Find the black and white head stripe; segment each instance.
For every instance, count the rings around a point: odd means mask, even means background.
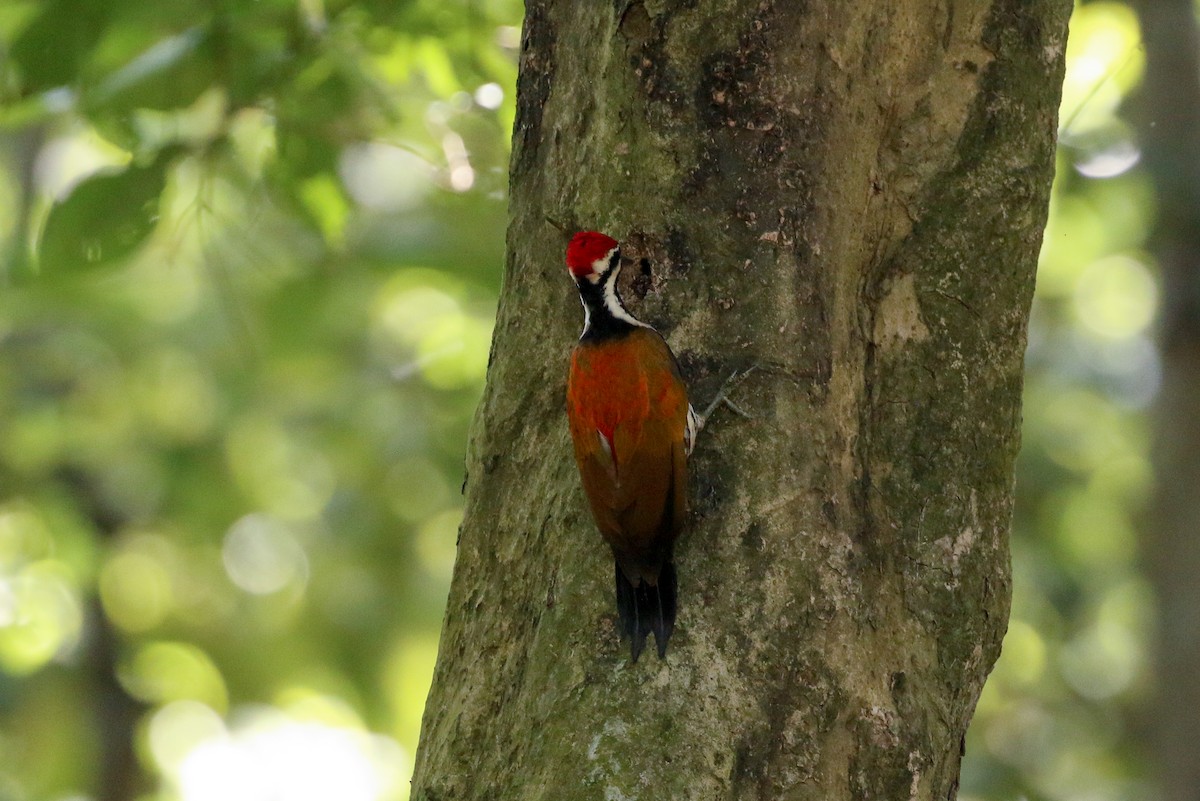
[[[603,257],[594,261],[591,272],[577,280],[581,302],[585,310],[585,323],[582,337],[587,335],[594,325],[605,329],[611,328],[613,324],[650,328],[650,326],[634,318],[625,308],[617,292],[617,281],[621,268],[618,248],[613,248]]]
[[[619,272],[619,247],[614,247],[607,252],[604,256],[595,260],[592,264],[592,271],[585,277],[594,284],[598,283],[607,275],[611,272]]]

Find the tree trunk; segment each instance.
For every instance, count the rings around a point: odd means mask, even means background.
[[[1200,60],[1197,55],[1200,42],[1192,0],[1142,0],[1135,4],[1140,16],[1147,57],[1141,125],[1146,161],[1158,194],[1158,222],[1152,246],[1161,269],[1164,301],[1161,316],[1162,385],[1156,409],[1156,435],[1153,449],[1157,486],[1146,545],[1148,566],[1158,593],[1160,623],[1156,648],[1157,699],[1150,719],[1152,756],[1159,768],[1162,801],[1195,801],[1200,798],[1200,628],[1200,506],[1195,493],[1200,484],[1200,288]]]
[[[1051,179],[1069,0],[862,3],[725,0],[571,3],[529,0],[524,28],[513,158],[508,260],[486,388],[469,443],[466,515],[413,785],[416,801],[606,799],[946,799],[955,793],[963,734],[1006,627],[1010,586],[1008,543],[1027,316]],[[678,546],[679,620],[667,657],[631,663],[615,631],[611,556],[592,524],[571,457],[564,407],[566,362],[583,318],[563,263],[564,238],[547,220],[609,232],[645,263],[624,289],[633,311],[666,333],[700,406],[732,369],[761,365],[732,391],[752,419],[717,412],[692,455],[691,522]]]

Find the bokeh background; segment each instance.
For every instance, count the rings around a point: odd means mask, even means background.
[[[0,5],[0,801],[157,799],[191,801],[405,800],[453,560],[467,426],[482,387],[504,251],[507,163],[522,9],[518,0],[5,0]],[[1148,416],[1161,375],[1152,333],[1160,297],[1155,265],[1144,249],[1157,211],[1127,110],[1138,94],[1145,56],[1135,14],[1122,2],[1082,2],[1072,19],[1056,181],[1030,331],[1024,446],[1019,465],[1013,614],[1002,657],[984,693],[968,742],[961,791],[965,799],[1150,800],[1155,788],[1142,746],[1155,616],[1154,588],[1140,569],[1137,517],[1151,495]]]

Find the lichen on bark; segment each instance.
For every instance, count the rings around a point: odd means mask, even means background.
[[[577,4],[528,1],[514,142],[508,259],[487,385],[469,443],[466,511],[441,648],[414,775],[413,799],[729,799],[948,798],[956,786],[963,734],[1005,631],[1009,591],[1008,541],[1025,325],[1049,187],[1069,2],[1062,0],[869,4],[678,0]],[[636,312],[668,335],[697,401],[706,399],[730,371],[758,365],[733,391],[751,419],[717,413],[693,456],[690,529],[679,545],[680,614],[668,657],[630,664],[614,630],[610,558],[590,522],[570,457],[563,405],[566,359],[581,320],[561,263],[563,235],[546,221],[606,230],[647,266],[629,274],[625,292]]]

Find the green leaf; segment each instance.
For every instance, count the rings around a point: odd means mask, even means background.
[[[210,51],[206,31],[199,27],[193,27],[182,32],[160,39],[102,78],[89,93],[89,106],[98,106],[109,112],[127,112],[133,108],[174,109],[188,106],[213,83],[215,76],[214,59]]]
[[[280,203],[316,231],[326,231],[325,226],[314,211],[306,189],[312,181],[328,186],[336,184],[336,168],[339,150],[332,142],[311,132],[287,125],[287,120],[281,120],[276,127],[277,155],[267,166],[268,181],[276,189],[275,196]]]
[[[40,272],[44,275],[60,274],[73,269],[107,266],[129,255],[144,241],[154,228],[157,220],[159,199],[165,184],[165,159],[161,157],[149,166],[131,166],[118,173],[98,174],[80,183],[66,199],[52,208],[43,230],[38,249]]]
[[[77,80],[80,69],[106,27],[108,11],[104,3],[97,0],[58,0],[48,3],[13,43],[10,53],[13,62],[19,66],[26,93],[32,93],[72,84]]]

